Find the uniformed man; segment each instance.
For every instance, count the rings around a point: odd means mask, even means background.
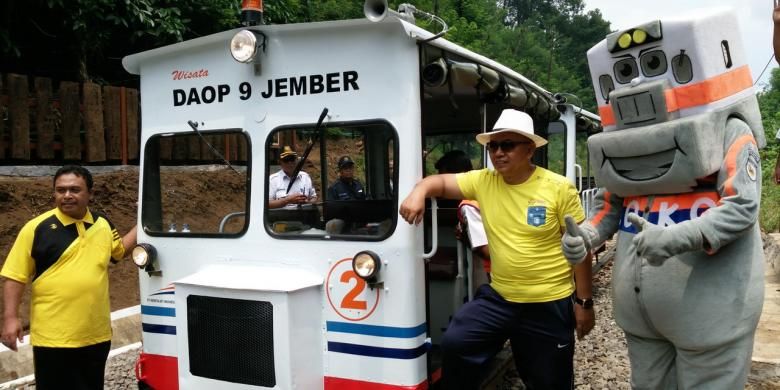
[[[365,200],[366,196],[362,185],[358,180],[354,178],[354,162],[349,156],[345,155],[338,160],[338,167],[339,179],[330,186],[328,190],[328,200]]]

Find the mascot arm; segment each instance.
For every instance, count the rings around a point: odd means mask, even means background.
[[[658,226],[644,219],[635,213],[629,213],[626,220],[636,227],[637,233],[631,243],[638,256],[647,260],[650,265],[660,266],[669,258],[685,252],[701,249],[703,245],[702,235],[698,227],[687,222],[665,227]]]
[[[590,210],[591,217],[585,222],[580,225],[581,229],[589,236],[593,247],[597,247],[612,236],[618,229],[620,225],[622,217],[623,200],[624,199],[608,191],[604,188],[600,188],[594,197],[593,204]]]
[[[734,241],[751,229],[758,219],[761,190],[761,168],[757,145],[750,129],[745,122],[738,119],[730,119],[726,125],[727,135],[726,155],[718,175],[718,190],[721,198],[717,206],[709,209],[699,218],[683,224],[692,224],[700,231],[703,238],[703,248],[709,253],[714,253],[720,248]]]
[[[737,119],[732,119],[727,122],[726,151],[726,156],[718,173],[717,183],[720,199],[717,205],[707,210],[698,218],[670,226],[662,227],[653,224],[632,213],[628,217],[628,221],[637,226],[638,234],[633,238],[632,243],[638,255],[646,259],[652,265],[661,265],[668,258],[689,251],[704,250],[712,255],[722,247],[737,239],[754,225],[757,219],[761,188],[761,171],[756,143],[752,133],[745,123]]]
[[[594,198],[593,205],[589,211],[593,215],[589,220],[577,225],[573,217],[569,215],[565,216],[566,228],[562,237],[561,247],[565,258],[573,265],[578,264],[584,260],[591,249],[599,246],[616,232],[619,226],[622,209],[622,198],[618,197],[601,187]]]

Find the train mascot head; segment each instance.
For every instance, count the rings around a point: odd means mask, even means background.
[[[763,301],[763,256],[758,219],[761,188],[761,171],[758,149],[765,144],[764,131],[734,11],[723,9],[706,9],[689,16],[658,20],[613,32],[587,52],[588,60],[604,131],[589,138],[588,147],[599,190],[589,219],[580,226],[584,240],[594,246],[617,233],[617,250],[613,272],[614,316],[626,333],[632,369],[632,385],[637,388],[743,388],[750,365],[753,339]]]
[[[622,196],[656,193],[691,192],[698,180],[719,171],[727,150],[723,149],[727,121],[731,118],[739,119],[750,128],[759,147],[764,147],[765,140],[760,114],[734,12],[710,11],[694,19],[654,21],[610,34],[587,52],[589,64],[604,132],[588,139],[592,166],[597,168],[596,176],[599,184]]]

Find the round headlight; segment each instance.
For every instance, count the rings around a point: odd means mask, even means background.
[[[131,256],[135,264],[139,267],[144,268],[154,260],[156,256],[156,251],[154,247],[148,244],[138,244],[133,248]]]
[[[632,39],[635,43],[640,44],[644,43],[645,42],[647,37],[647,33],[643,30],[635,30],[632,35]]]
[[[623,33],[618,39],[618,44],[621,49],[625,49],[629,47],[632,42],[632,36],[627,33]]]
[[[353,257],[353,269],[356,274],[363,279],[366,280],[374,279],[377,275],[381,267],[381,263],[378,255],[370,251],[361,251]]]
[[[230,43],[230,50],[231,54],[236,61],[244,63],[252,61],[257,51],[257,37],[251,31],[243,30],[235,34]]]

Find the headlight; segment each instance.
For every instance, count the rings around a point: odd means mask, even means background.
[[[647,38],[647,33],[643,30],[638,29],[633,32],[632,37],[633,42],[637,44],[641,44],[645,42]]]
[[[354,272],[361,278],[370,282],[376,282],[381,266],[381,262],[378,255],[376,253],[369,251],[362,251],[355,255],[352,262]]]
[[[147,268],[156,258],[156,249],[152,245],[143,243],[135,246],[132,251],[132,258],[134,262],[138,267],[143,268]]]
[[[623,33],[618,39],[618,44],[621,49],[625,49],[629,47],[631,45],[632,41],[632,36],[627,33]]]
[[[235,34],[230,43],[230,50],[231,54],[236,61],[243,63],[247,63],[252,61],[257,53],[258,48],[259,46],[257,36],[252,32],[248,30],[242,30]]]

